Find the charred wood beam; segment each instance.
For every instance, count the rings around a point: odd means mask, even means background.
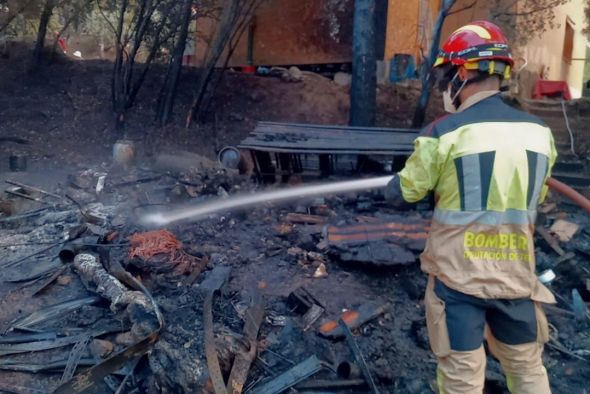
[[[254,390],[252,394],[278,394],[292,387],[308,378],[323,369],[327,365],[314,355],[285,372],[274,379],[262,385]]]
[[[345,335],[347,344],[350,348],[369,387],[372,394],[379,394],[380,392],[375,383],[363,355],[347,325],[342,319],[339,319],[338,323]]]
[[[223,377],[216,348],[213,327],[213,302],[214,296],[221,288],[225,283],[229,277],[230,271],[230,267],[216,267],[203,282],[200,287],[206,293],[203,309],[204,343],[208,369],[210,378],[212,382],[215,394],[228,394]]]
[[[66,363],[65,368],[59,383],[60,385],[64,383],[73,377],[76,370],[82,358],[83,353],[85,353],[86,349],[92,338],[93,337],[87,336],[74,345],[69,355]]]
[[[40,311],[33,312],[27,316],[17,319],[11,323],[11,328],[16,329],[26,329],[41,323],[61,316],[76,310],[86,305],[92,305],[98,303],[102,299],[99,297],[93,296],[79,299],[73,300],[50,306]]]
[[[259,329],[263,319],[265,307],[262,298],[258,292],[254,290],[251,306],[248,309],[243,330],[244,334],[244,338],[247,342],[249,346],[248,353],[241,352],[236,355],[228,381],[227,390],[230,394],[238,394],[242,393],[252,363],[256,357],[257,351],[257,340]]]
[[[9,180],[5,180],[5,183],[35,192],[36,192],[50,196],[63,201],[63,197],[36,187],[27,185],[16,181]]]

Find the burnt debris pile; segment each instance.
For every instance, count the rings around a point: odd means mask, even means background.
[[[431,223],[428,203],[403,212],[391,208],[376,191],[310,198],[283,205],[264,204],[162,228],[142,228],[136,219],[143,214],[178,204],[190,204],[268,188],[247,177],[211,166],[194,172],[160,167],[155,170],[137,169],[121,172],[98,169],[79,171],[45,188],[21,178],[18,182],[8,182],[0,200],[1,305],[0,310],[0,391],[23,393],[70,392],[163,393],[194,392],[228,393],[335,392],[430,393],[436,362],[429,351],[422,298],[426,280],[417,263]],[[538,273],[557,295],[558,304],[546,308],[552,331],[545,358],[555,392],[580,392],[590,371],[590,321],[587,314],[590,297],[590,218],[568,201],[553,198],[541,208],[537,228]],[[489,390],[505,390],[499,364],[490,357],[487,380]]]

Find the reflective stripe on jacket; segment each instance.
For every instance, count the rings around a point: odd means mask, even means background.
[[[537,205],[544,200],[547,190],[545,183],[557,156],[551,131],[541,120],[527,113],[514,109],[503,102],[499,94],[491,95],[484,91],[479,101],[472,99],[469,107],[461,112],[444,117],[427,126],[415,142],[415,150],[400,173],[400,185],[405,201],[415,202],[424,198],[430,191],[434,191],[436,204],[430,235],[421,258],[423,270],[436,276],[448,286],[464,293],[484,298],[530,298],[546,302],[554,302],[551,293],[539,283],[536,278],[533,236]]]

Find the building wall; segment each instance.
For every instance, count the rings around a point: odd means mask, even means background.
[[[582,31],[585,27],[584,12],[583,12],[585,0],[572,0],[556,9],[556,21],[560,26],[546,32],[541,36],[533,39],[523,48],[519,48],[518,53],[528,60],[528,64],[523,75],[523,88],[528,94],[532,89],[535,81],[540,77],[551,80],[563,80],[567,82],[573,97],[577,98],[581,97],[583,85],[583,77],[585,60],[573,60],[569,62],[564,59],[564,47],[566,35],[566,25],[568,21],[573,29],[573,36],[572,59],[584,59],[586,55],[586,38]]]
[[[516,69],[525,63],[521,58],[527,58],[528,64],[520,75],[520,94],[530,98],[536,80],[541,77],[552,80],[566,80],[574,97],[580,97],[582,92],[584,67],[586,54],[586,38],[582,31],[585,27],[584,12],[583,12],[585,0],[571,0],[556,9],[556,21],[559,26],[542,34],[542,36],[533,38],[523,48],[513,48],[517,62]],[[411,1],[389,0],[388,29],[385,54],[385,61],[392,59],[395,54],[411,54],[421,63],[423,54],[427,53],[432,30],[426,29],[424,8],[428,8],[432,15],[432,23],[436,18],[441,0],[417,0]],[[471,7],[473,0],[458,0],[445,20],[441,36],[441,43],[456,29],[474,20],[481,19],[489,19],[494,1],[479,0]],[[566,38],[566,20],[574,30],[571,51],[573,60],[569,62],[564,59],[564,42]],[[507,0],[506,4],[513,4],[513,0]]]
[[[254,19],[253,40],[253,65],[284,65],[338,63],[350,62],[352,58],[352,36],[353,0],[273,0],[264,3],[257,12]],[[229,66],[245,66],[248,62],[248,34],[247,29],[241,38]],[[197,27],[200,36],[210,36],[213,25],[209,20],[198,20]],[[207,42],[201,39],[197,43],[195,62],[197,64],[202,60],[207,50]]]
[[[273,0],[265,3],[256,14],[253,35],[253,65],[276,65],[346,63],[352,61],[352,45],[354,0]],[[559,26],[540,37],[530,40],[526,46],[515,50],[515,57],[525,57],[528,61],[528,67],[520,74],[521,94],[530,96],[535,80],[542,76],[548,79],[567,81],[574,97],[579,97],[582,93],[584,61],[574,60],[569,63],[563,59],[564,40],[566,33],[566,20],[570,21],[573,30],[572,57],[577,60],[585,58],[586,38],[582,32],[585,23],[583,9],[585,0],[571,0],[566,4],[557,8],[556,15]],[[429,50],[430,41],[441,0],[377,0],[377,14],[380,19],[378,35],[378,52],[387,63],[397,54],[410,54],[420,63]],[[497,1],[479,0],[474,4],[472,0],[458,0],[452,9],[443,26],[441,41],[445,40],[453,31],[471,21],[490,18],[490,8]],[[248,36],[247,32],[242,36],[229,66],[242,66],[248,64]],[[207,48],[206,40],[198,39],[193,64],[198,65],[205,55]],[[197,27],[200,36],[210,35],[213,27],[213,21],[198,20]],[[514,4],[514,0],[504,0],[508,4]],[[524,63],[519,60],[517,67]]]
[[[388,27],[384,60],[389,61],[397,54],[409,54],[415,57],[419,64],[422,60],[424,55],[428,54],[435,21],[441,4],[441,0],[414,0],[410,1],[398,0],[389,0],[388,19]],[[458,0],[451,10],[451,14],[445,20],[441,34],[441,41],[445,40],[453,31],[471,21],[478,19],[484,19],[488,17],[489,2],[480,0],[472,6],[474,0]]]
[[[387,18],[387,35],[385,45],[385,55],[384,57],[386,61],[393,59],[395,54],[409,54],[413,56],[417,59],[420,59],[420,46],[418,42],[418,30],[420,3],[421,0],[407,1],[389,0],[389,4]]]

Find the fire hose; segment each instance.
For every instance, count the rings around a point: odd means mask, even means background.
[[[546,182],[547,186],[558,193],[568,198],[574,202],[588,213],[590,213],[590,201],[584,196],[572,188],[565,184],[553,178],[549,177]]]

